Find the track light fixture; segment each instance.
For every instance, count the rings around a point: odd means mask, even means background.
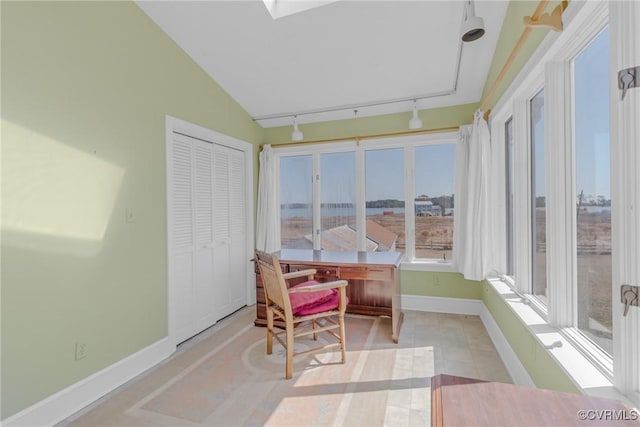
[[[303,140],[303,133],[299,130],[297,122],[297,116],[294,116],[293,121],[293,130],[292,135],[291,137],[292,141],[299,141]]]
[[[417,104],[417,100],[414,100],[413,113],[413,115],[409,122],[409,129],[419,129],[423,127],[423,125],[422,120],[418,117]]]
[[[485,33],[484,22],[482,18],[475,16],[475,9],[473,0],[467,0],[465,6],[465,19],[462,25],[461,37],[463,42],[469,42],[474,41],[482,37]]]

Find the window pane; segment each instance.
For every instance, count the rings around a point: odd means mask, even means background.
[[[350,251],[357,250],[355,219],[355,153],[351,152],[322,154],[320,158],[320,186],[321,214],[321,238],[320,245],[323,250],[341,250]]]
[[[416,197],[414,201],[415,205],[415,230],[416,258],[433,258],[443,260],[451,260],[453,241],[454,189],[455,169],[455,144],[442,144],[416,147],[414,152],[415,162],[414,172]]]
[[[365,186],[367,246],[371,240],[375,245],[375,251],[392,251],[405,252],[404,166],[403,161],[404,149],[385,149],[383,150],[368,150],[365,154]]]
[[[544,148],[544,91],[540,91],[530,102],[530,110],[532,161],[532,174],[533,216],[532,220],[533,262],[533,285],[532,294],[546,298],[546,289],[547,285],[546,274],[546,202]]]
[[[609,121],[609,74],[608,31],[604,30],[575,60],[575,125],[576,129],[575,144],[577,228],[577,288],[578,328],[588,335],[605,350],[612,354],[612,310],[611,216]]]
[[[280,193],[281,215],[281,248],[312,248],[312,176],[313,172],[312,159],[311,155],[284,157],[280,158]]]
[[[513,195],[514,189],[513,160],[513,121],[511,117],[505,124],[505,151],[506,175],[505,179],[506,185],[506,254],[507,258],[506,261],[507,275],[512,276],[513,272],[514,257],[513,252],[513,222],[514,214]]]

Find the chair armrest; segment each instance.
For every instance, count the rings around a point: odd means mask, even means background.
[[[311,285],[292,288],[288,289],[288,293],[306,292],[310,292],[328,289],[335,289],[347,287],[348,283],[346,280],[338,280],[336,281],[328,282]]]
[[[303,270],[293,272],[285,273],[284,272],[283,276],[285,280],[306,276],[308,276],[308,280],[312,280],[316,272],[316,269],[307,269]]]

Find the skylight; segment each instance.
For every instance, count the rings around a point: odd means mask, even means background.
[[[329,4],[340,0],[262,0],[274,20],[280,18],[297,13],[302,12]]]

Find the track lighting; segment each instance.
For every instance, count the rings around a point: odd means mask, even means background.
[[[461,36],[463,42],[469,42],[474,41],[482,37],[485,33],[484,22],[482,18],[475,16],[475,9],[474,5],[473,0],[468,0],[465,5],[465,19],[462,26]]]
[[[293,121],[293,130],[292,135],[291,137],[292,141],[299,141],[303,140],[303,133],[299,130],[297,122],[297,116],[294,116]]]
[[[414,100],[413,112],[413,116],[410,120],[409,123],[409,129],[419,129],[423,127],[423,125],[422,121],[418,116],[417,106],[417,102],[418,101]]]

